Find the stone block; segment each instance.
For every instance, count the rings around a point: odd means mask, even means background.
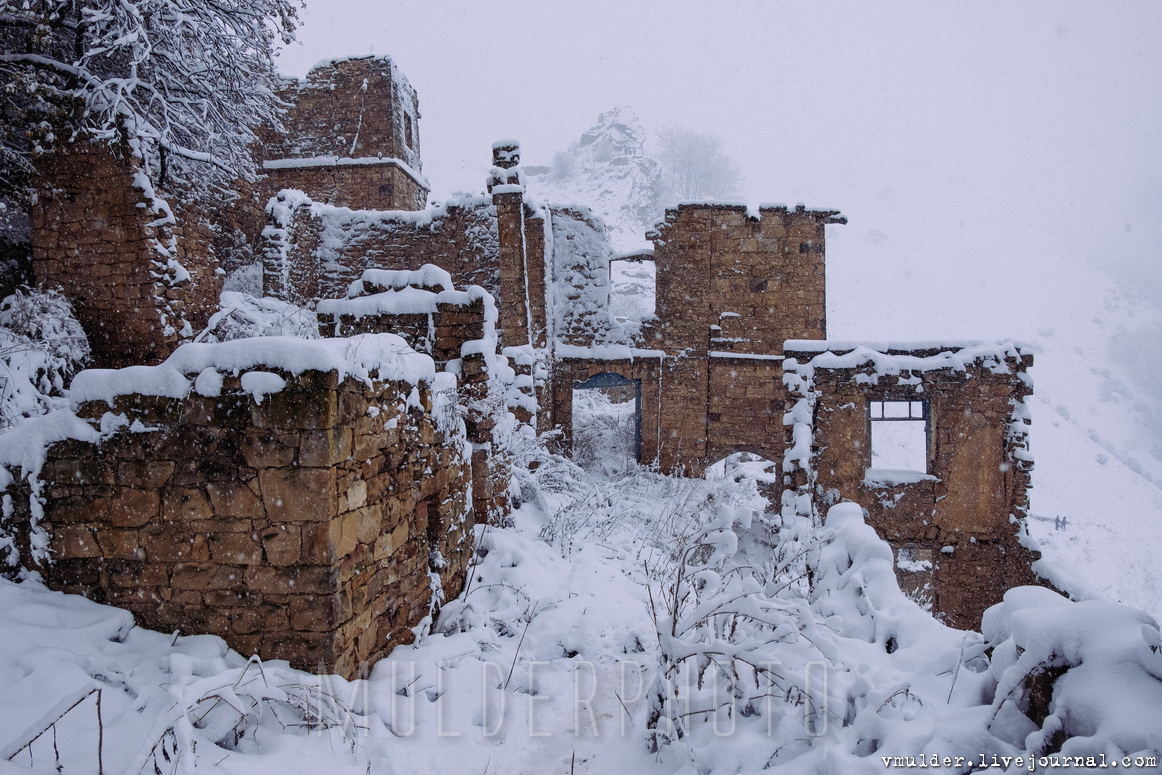
[[[231,482],[211,482],[205,487],[212,506],[214,515],[219,518],[230,517],[257,520],[265,517],[265,511],[262,503],[246,484]]]
[[[271,468],[281,468],[289,466],[294,463],[297,450],[293,447],[285,444],[271,431],[264,432],[251,432],[243,435],[240,439],[241,450],[247,465],[256,469]]]
[[[177,527],[170,525],[150,525],[137,533],[138,550],[134,556],[151,562],[172,563],[206,563],[211,559],[205,535],[190,531],[185,526]]]
[[[338,589],[337,570],[331,567],[314,567],[297,565],[284,568],[277,568],[260,565],[254,565],[245,569],[244,583],[238,587],[269,595],[326,595],[334,593]]]
[[[259,477],[262,497],[268,519],[273,523],[325,521],[335,516],[337,508],[336,473],[333,468],[288,468],[260,470]]]
[[[301,527],[297,525],[278,525],[263,530],[260,535],[267,563],[276,566],[284,566],[296,564],[301,559]]]
[[[183,487],[179,488],[167,488],[164,492],[161,507],[161,518],[170,522],[188,522],[198,520],[212,519],[214,515],[211,503],[204,490],[196,487]]]
[[[203,563],[189,564],[180,563],[174,566],[171,576],[171,586],[178,590],[192,590],[201,592],[209,590],[244,590],[246,586],[242,568]]]
[[[299,442],[298,465],[306,467],[316,467],[329,466],[350,459],[353,451],[353,433],[351,427],[341,427],[332,429],[304,431]]]
[[[56,558],[89,558],[102,556],[101,548],[96,537],[96,531],[94,525],[78,524],[66,524],[53,528],[50,544],[52,556]]]
[[[170,478],[176,465],[171,461],[165,460],[148,460],[146,461],[127,461],[119,463],[117,467],[117,483],[131,487],[143,489],[157,489],[164,485]]]
[[[263,552],[262,547],[254,535],[243,533],[216,533],[208,536],[208,541],[211,558],[214,562],[226,564],[249,565],[259,564],[263,562]]]
[[[339,420],[337,393],[333,390],[309,392],[288,389],[266,397],[262,404],[251,404],[251,421],[254,426],[260,428],[295,429],[324,429],[337,427]]]
[[[135,527],[144,525],[159,515],[160,500],[156,491],[151,490],[123,487],[117,489],[108,504],[107,518],[113,527]]]

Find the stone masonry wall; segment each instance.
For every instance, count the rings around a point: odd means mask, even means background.
[[[326,163],[304,163],[290,158],[265,163],[263,170],[265,176],[260,186],[267,199],[284,189],[296,189],[307,193],[316,201],[341,207],[361,209],[413,211],[423,209],[427,202],[427,189],[417,184],[411,173],[391,159],[349,159],[333,157]]]
[[[978,628],[982,612],[1013,586],[1038,583],[1030,567],[1037,556],[1019,541],[1028,507],[1031,464],[1027,448],[1027,418],[1023,399],[1032,393],[1027,374],[1033,355],[1014,345],[895,350],[843,347],[827,353],[825,344],[797,341],[786,366],[794,403],[789,411],[786,440],[793,490],[810,497],[816,517],[840,499],[854,501],[864,507],[868,521],[895,549],[901,586],[932,606],[951,626]],[[930,412],[926,472],[878,472],[871,470],[871,441],[868,402],[886,400],[926,401]],[[802,464],[803,442],[796,434],[810,433],[810,461]],[[812,426],[805,431],[796,429],[810,417]]]
[[[714,357],[709,360],[709,379],[707,409],[707,444],[705,458],[708,463],[714,463],[729,455],[740,452],[749,452],[775,462],[782,462],[783,440],[779,427],[784,410],[785,393],[781,381],[781,359],[766,358]],[[772,419],[776,427],[772,433]]]
[[[36,282],[61,287],[72,302],[92,347],[92,365],[114,367],[159,361],[203,326],[216,307],[222,284],[209,250],[214,234],[198,216],[196,202],[172,212],[166,204],[141,187],[144,178],[126,149],[77,142],[37,160],[37,200],[32,213],[31,261]]]
[[[512,411],[518,423],[535,423],[535,417],[523,407],[537,404],[530,385],[505,385],[498,379],[499,363],[495,349],[495,322],[498,315],[493,298],[477,285],[461,292],[453,289],[448,275],[432,265],[415,272],[368,272],[350,291],[351,298],[321,301],[317,309],[321,336],[353,336],[359,334],[389,332],[401,337],[415,350],[432,356],[438,368],[450,370],[457,375],[458,401],[463,410],[467,438],[472,444],[472,508],[476,523],[504,524],[512,511],[507,489],[511,478],[511,462],[493,436],[498,414],[506,408]],[[506,406],[491,406],[490,397],[516,391],[529,400]],[[411,285],[385,285],[376,279],[387,277],[396,283],[407,279]],[[466,344],[471,352],[464,354]]]
[[[301,189],[317,201],[355,209],[414,210],[424,208],[429,188],[422,176],[418,122],[419,116],[418,95],[389,57],[358,57],[321,63],[311,70],[304,80],[288,79],[279,95],[289,106],[283,118],[283,130],[265,129],[260,150],[268,177],[263,189],[268,198],[284,188]]]
[[[266,130],[263,152],[266,160],[328,156],[397,158],[418,170],[420,166],[420,146],[416,122],[419,118],[418,97],[404,75],[389,57],[362,56],[328,61],[316,65],[303,80],[287,79],[279,95],[289,106],[282,120],[285,131]],[[406,119],[411,119],[410,144]]]
[[[672,351],[683,350],[778,355],[787,339],[822,339],[826,331],[825,267],[825,225],[847,222],[834,211],[762,207],[756,219],[742,206],[710,205],[684,205],[667,211],[665,219],[650,236],[654,243],[657,274],[656,326],[643,345]]]
[[[51,586],[131,610],[145,627],[220,635],[241,653],[286,659],[299,668],[333,671],[351,678],[366,664],[412,638],[411,628],[431,611],[434,575],[448,600],[460,592],[472,546],[468,463],[464,444],[433,405],[432,385],[338,377],[338,372],[268,370],[285,380],[285,389],[259,399],[244,387],[252,372],[224,375],[219,396],[204,397],[195,390],[181,399],[132,394],[82,405],[78,413],[94,422],[120,413],[130,424],[96,444],[70,440],[51,447],[43,472],[46,500],[44,523],[50,532],[53,560],[40,569]]]
[[[782,418],[785,393],[781,380],[782,346],[787,339],[822,339],[825,335],[825,225],[846,222],[835,212],[771,206],[752,214],[744,206],[687,204],[668,210],[664,221],[651,235],[657,269],[656,322],[643,326],[639,346],[659,360],[656,367],[658,400],[655,441],[646,444],[648,423],[643,422],[643,461],[656,461],[663,471],[700,475],[707,466],[735,452],[751,452],[777,463],[781,460],[783,443]],[[554,421],[563,428],[572,380],[562,376],[553,390]],[[580,358],[578,332],[567,326],[561,337],[574,346],[569,358]],[[572,302],[583,305],[587,297],[579,291]],[[593,326],[588,326],[590,342],[594,342]]]
[[[291,300],[340,297],[369,268],[418,270],[428,262],[449,272],[457,286],[479,285],[495,295],[499,288],[495,210],[488,199],[458,200],[411,215],[397,212],[354,211],[317,204],[292,192],[283,192],[272,206],[264,250],[264,293]]]

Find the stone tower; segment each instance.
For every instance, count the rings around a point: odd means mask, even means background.
[[[305,191],[314,201],[359,209],[412,210],[424,208],[430,187],[422,175],[418,122],[420,116],[416,92],[390,57],[365,57],[326,61],[315,66],[304,80],[288,79],[280,95],[290,105],[283,119],[283,132],[269,131],[262,146],[263,170],[269,177],[264,187],[269,196],[286,187]]]

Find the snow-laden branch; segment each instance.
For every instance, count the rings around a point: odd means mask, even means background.
[[[171,155],[170,172],[187,182],[222,183],[254,175],[250,152],[258,125],[278,126],[279,103],[275,95],[274,45],[291,40],[297,21],[297,0],[240,0],[231,3],[169,0],[38,0],[4,12],[0,40],[0,88],[9,100],[9,108],[0,112],[3,145],[9,154],[36,151],[79,130],[96,141],[114,141],[129,133],[148,170],[162,169],[161,155]]]

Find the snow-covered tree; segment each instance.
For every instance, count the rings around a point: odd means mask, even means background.
[[[129,140],[155,177],[211,183],[252,176],[251,147],[256,125],[277,119],[273,52],[277,41],[290,42],[297,23],[298,0],[0,0],[0,168],[10,191],[29,170],[30,158],[57,143],[81,136],[98,141]]]
[[[665,127],[657,133],[658,149],[657,158],[662,168],[659,199],[664,203],[701,199],[730,199],[740,196],[743,176],[738,167],[723,150],[721,140],[716,136],[678,127]]]

